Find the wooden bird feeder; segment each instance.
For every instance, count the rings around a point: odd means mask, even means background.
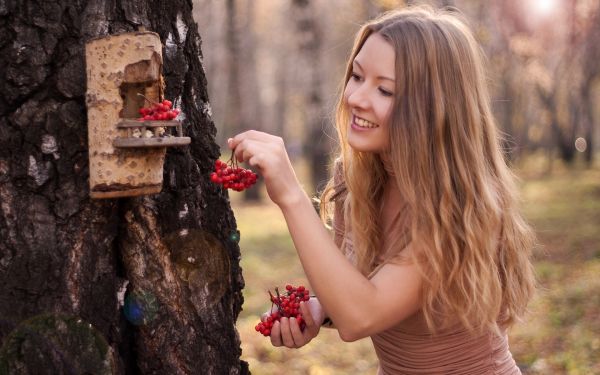
[[[148,101],[158,102],[163,98],[162,61],[162,46],[159,36],[154,32],[141,31],[108,36],[92,40],[86,44],[87,95],[89,160],[90,180],[90,194],[92,198],[110,198],[125,197],[159,193],[162,189],[163,169],[166,147],[187,145],[191,141],[189,137],[183,137],[181,121],[139,121],[139,109],[148,105]]]

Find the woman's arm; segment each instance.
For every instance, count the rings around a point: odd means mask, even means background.
[[[420,309],[421,276],[415,263],[384,265],[375,276],[369,279],[360,273],[345,257],[338,249],[314,209],[310,200],[301,187],[295,175],[281,138],[260,132],[250,131],[238,135],[229,141],[230,148],[235,149],[236,158],[258,168],[264,179],[269,196],[281,209],[306,275],[321,304],[335,324],[342,339],[346,341],[353,341],[377,333],[398,323]]]
[[[286,220],[291,236],[308,279],[317,296],[337,328],[342,339],[346,341],[353,341],[391,327],[416,312],[420,306],[421,276],[416,265],[411,263],[403,264],[386,264],[370,280],[360,273],[337,248],[315,212],[308,197],[304,194],[304,198],[292,204],[280,206]]]

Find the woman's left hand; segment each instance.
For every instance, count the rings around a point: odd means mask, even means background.
[[[318,335],[322,323],[324,319],[324,312],[317,298],[312,297],[309,301],[304,302],[300,302],[300,310],[305,323],[304,330],[301,330],[300,326],[295,318],[282,318],[273,325],[270,336],[272,345],[277,347],[282,346],[289,348],[299,348],[305,345]]]
[[[267,133],[251,130],[239,134],[228,140],[229,149],[233,149],[236,159],[241,162],[246,162],[251,166],[257,167],[264,180],[268,194],[272,201],[281,207],[290,206],[296,203],[306,195],[297,179],[284,145],[282,138]]]

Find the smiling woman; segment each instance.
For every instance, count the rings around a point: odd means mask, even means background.
[[[532,244],[532,233],[516,206],[516,187],[502,154],[494,120],[491,113],[481,50],[468,26],[455,13],[424,7],[411,7],[386,13],[364,25],[358,33],[346,69],[335,118],[341,150],[337,157],[333,174],[321,198],[321,211],[324,221],[333,223],[333,239],[319,218],[295,175],[282,138],[254,130],[238,134],[227,142],[237,158],[259,168],[270,198],[281,209],[306,276],[316,296],[299,304],[306,327],[301,327],[295,317],[283,318],[273,324],[270,336],[272,345],[299,349],[318,335],[321,324],[332,322],[343,342],[371,337],[380,363],[379,374],[476,374],[515,375],[520,373],[509,350],[506,328],[522,315],[533,290],[533,275],[529,257]]]

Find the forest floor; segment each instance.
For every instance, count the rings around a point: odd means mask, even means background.
[[[552,173],[536,173],[541,169],[539,165],[522,165],[519,172],[525,216],[536,230],[539,245],[535,251],[534,261],[539,285],[538,291],[530,306],[530,311],[524,320],[513,327],[509,333],[511,351],[524,374],[600,374],[600,169],[564,168],[554,164]],[[341,342],[335,330],[325,329],[308,345],[300,349],[274,348],[268,339],[255,331],[259,316],[270,307],[267,290],[290,283],[308,286],[281,213],[273,203],[247,204],[232,193],[232,205],[241,235],[242,265],[246,285],[244,292],[245,301],[237,325],[242,344],[242,359],[248,362],[254,375],[297,374],[321,375],[338,374],[376,374],[377,361],[369,338],[350,343]]]

